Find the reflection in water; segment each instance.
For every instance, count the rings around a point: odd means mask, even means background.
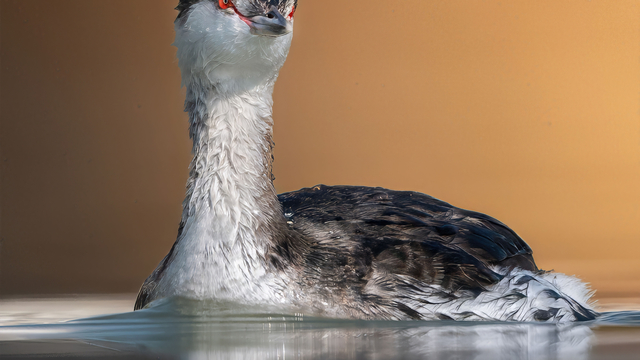
[[[272,324],[269,330],[262,332],[251,331],[243,333],[235,331],[221,331],[217,328],[202,332],[189,338],[189,344],[181,349],[182,359],[245,359],[249,358],[296,359],[324,359],[328,358],[345,359],[377,358],[381,359],[404,358],[454,359],[555,359],[559,358],[576,359],[587,359],[593,333],[587,326],[581,326],[559,329],[554,326],[520,325],[509,325],[435,326],[431,324],[419,327],[386,328],[382,327],[326,329],[321,328],[295,329],[295,324]],[[166,353],[172,351],[173,343],[160,351]]]
[[[113,354],[158,355],[171,358],[192,359],[426,359],[593,359],[591,352],[596,336],[590,326],[595,327],[595,323],[558,326],[553,324],[507,323],[392,321],[354,321],[312,318],[301,316],[275,315],[274,309],[249,309],[227,304],[206,304],[174,299],[143,311],[98,317],[57,324],[0,327],[0,341],[38,339],[80,339],[83,345],[99,346],[106,351],[119,351]],[[608,314],[600,321],[604,324],[640,325],[640,316],[638,312]]]

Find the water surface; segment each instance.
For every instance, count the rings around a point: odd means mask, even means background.
[[[541,359],[640,359],[640,311],[624,310],[607,311],[597,321],[567,325],[528,323],[427,321],[359,321],[318,318],[295,314],[280,314],[273,309],[241,307],[233,304],[193,302],[175,299],[138,312],[125,312],[133,302],[126,298],[91,298],[79,299],[0,301],[0,352],[0,358],[78,358],[243,359]],[[93,316],[102,313],[119,311],[117,314]],[[67,320],[75,317],[85,317],[78,320]]]

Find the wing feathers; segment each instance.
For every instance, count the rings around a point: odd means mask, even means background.
[[[485,286],[501,281],[502,276],[491,270],[495,266],[513,267],[518,266],[528,270],[537,271],[530,249],[515,233],[500,222],[486,215],[457,208],[425,194],[366,187],[319,185],[279,196],[286,216],[292,222],[291,227],[311,242],[309,258],[311,271],[319,271],[326,280],[334,282],[352,281],[381,291],[384,286],[380,283],[369,284],[372,273],[377,272],[395,276],[408,276],[420,282],[437,285],[449,290],[482,291]],[[357,272],[347,272],[344,264],[357,261],[352,259],[361,259]],[[328,261],[332,270],[324,270]],[[406,313],[407,309],[398,307],[401,312]]]

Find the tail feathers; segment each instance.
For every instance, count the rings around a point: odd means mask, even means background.
[[[577,278],[557,273],[535,273],[528,271],[515,269],[507,273],[501,281],[474,299],[466,301],[461,308],[470,307],[471,313],[479,315],[483,318],[493,320],[560,322],[585,321],[594,320],[599,314],[593,310],[589,300],[593,294],[586,285]]]
[[[405,300],[404,304],[420,313],[422,319],[480,320],[489,321],[512,321],[553,322],[558,323],[594,320],[599,314],[593,310],[593,305],[590,301],[593,292],[589,290],[588,286],[577,278],[557,273],[539,272],[535,273],[527,270],[515,269],[508,271],[502,271],[498,268],[499,273],[503,274],[504,278],[476,296],[463,293],[455,293],[445,297],[441,291],[428,290],[420,296]]]
[[[524,321],[551,321],[555,322],[595,320],[597,313],[588,305],[591,294],[585,284],[576,279],[562,274],[546,273],[539,275],[513,275],[512,282],[520,287],[512,290],[526,293],[527,301],[522,310],[518,315]]]

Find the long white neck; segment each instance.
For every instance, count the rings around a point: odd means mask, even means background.
[[[188,14],[178,19],[175,24],[176,36],[175,42],[183,83],[187,88],[186,109],[189,113],[194,157],[191,165],[187,193],[184,203],[181,229],[157,289],[157,297],[176,295],[198,298],[260,301],[286,298],[281,292],[288,291],[287,275],[282,273],[286,259],[281,259],[282,245],[291,236],[271,179],[272,145],[272,92],[279,70],[285,62],[292,38],[291,34],[275,37],[252,35],[245,23],[223,11],[214,2],[200,1],[193,4]]]
[[[272,182],[271,168],[272,156],[272,99],[273,81],[266,85],[243,91],[221,92],[212,87],[190,86],[187,92],[186,108],[190,116],[190,134],[193,140],[194,157],[191,165],[186,198],[183,205],[182,228],[176,247],[176,254],[168,278],[170,283],[163,285],[177,294],[200,298],[235,299],[238,295],[273,298],[270,280],[273,276],[268,257],[275,241],[274,235],[285,221]]]
[[[190,116],[190,134],[192,138],[194,158],[191,164],[187,195],[184,204],[183,221],[204,212],[216,220],[216,225],[220,231],[215,241],[230,245],[242,240],[257,245],[255,236],[250,236],[258,230],[258,225],[280,212],[271,176],[272,152],[272,95],[273,85],[269,84],[246,91],[221,93],[214,88],[190,87],[187,95],[186,108]]]

